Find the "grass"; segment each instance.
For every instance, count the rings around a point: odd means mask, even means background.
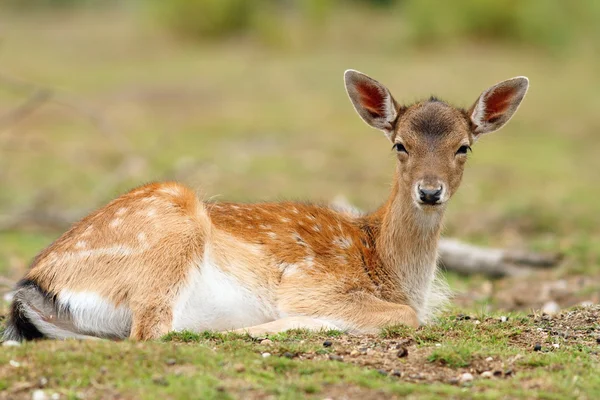
[[[593,338],[584,335],[564,341],[558,350],[545,341],[543,352],[534,352],[532,344],[524,341],[535,341],[540,329],[544,330],[542,321],[516,313],[506,322],[500,322],[497,315],[489,316],[478,324],[471,320],[457,320],[451,313],[442,317],[438,325],[421,328],[413,333],[397,331],[383,339],[372,336],[361,339],[335,332],[312,333],[300,330],[272,336],[267,344],[244,335],[184,332],[165,336],[161,341],[142,343],[129,342],[45,341],[6,348],[0,354],[0,365],[7,365],[0,373],[0,384],[13,399],[22,397],[43,378],[48,381],[43,388],[48,394],[56,392],[67,398],[104,398],[119,394],[127,398],[262,398],[267,395],[282,398],[322,398],[347,393],[354,397],[367,392],[378,396],[393,397],[409,394],[425,398],[434,398],[440,395],[475,398],[515,397],[570,398],[577,392],[580,398],[593,398],[600,393],[600,379],[595,372],[600,362]],[[487,369],[505,374],[510,370],[510,377],[479,378],[465,386],[451,382],[467,370],[476,373]],[[404,359],[389,358],[385,349],[402,339],[410,354]],[[433,383],[426,385],[409,380],[414,371],[419,371]],[[351,355],[350,350],[366,346],[374,351],[366,355]],[[410,336],[430,337],[439,332],[445,333],[434,341],[421,341]],[[363,359],[382,367],[378,370],[362,366]],[[340,354],[344,361],[329,360],[329,354]],[[392,375],[390,369],[403,372],[403,380]],[[331,347],[322,346],[325,339],[333,342]],[[19,363],[19,367],[9,366],[10,359]],[[386,357],[391,366],[379,362]],[[530,332],[515,335],[517,329]],[[494,361],[484,361],[490,356]]]
[[[389,18],[343,13],[315,45],[275,50],[240,41],[198,46],[178,42],[154,27],[143,24],[125,12],[79,12],[71,16],[15,16],[2,21],[1,72],[57,88],[107,121],[118,139],[108,139],[90,120],[68,107],[50,102],[16,125],[0,129],[0,214],[10,214],[34,200],[51,209],[88,210],[99,206],[121,192],[150,180],[178,178],[210,198],[247,201],[286,198],[328,201],[340,193],[363,209],[373,209],[387,196],[394,161],[383,136],[365,126],[355,114],[344,92],[341,76],[345,68],[357,68],[385,83],[399,100],[409,102],[433,93],[462,106],[469,106],[483,89],[498,81],[517,75],[529,75],[532,87],[519,112],[507,127],[475,144],[462,185],[447,214],[446,234],[481,244],[565,252],[566,260],[562,267],[543,276],[547,280],[596,275],[600,261],[600,189],[595,183],[600,166],[597,110],[600,106],[598,56],[592,53],[562,58],[537,52],[479,43],[430,51],[379,40],[397,23]],[[313,334],[297,330],[272,337],[270,346],[244,336],[188,332],[168,335],[158,342],[38,342],[0,351],[0,398],[29,398],[42,376],[49,381],[44,390],[70,398],[103,398],[120,395],[126,398],[306,398],[448,397],[487,398],[596,398],[600,386],[594,322],[565,323],[579,339],[553,335],[553,322],[518,312],[487,312],[499,302],[494,283],[492,291],[441,317],[439,323],[415,331],[401,327],[386,328],[379,336],[355,338],[336,332]],[[18,280],[33,256],[61,233],[22,229],[0,233],[0,276]],[[447,275],[453,288],[470,294],[488,283],[485,278]],[[6,89],[0,81],[0,116],[25,99],[29,92]],[[136,157],[114,185],[106,181],[126,153]],[[349,28],[373,17],[373,29],[360,35]],[[478,378],[466,387],[450,381],[468,371]],[[580,290],[575,299],[589,299],[598,293],[598,283]],[[390,347],[408,345],[409,358],[391,357]],[[477,375],[485,368],[499,369],[503,378],[483,379]],[[537,275],[529,279],[533,288],[544,284]],[[542,353],[531,350],[537,341],[544,346]],[[509,315],[508,323],[497,322],[499,315]],[[326,338],[335,344],[331,349],[321,345]],[[471,320],[457,318],[457,314],[470,314]],[[344,362],[328,359],[338,353]]]

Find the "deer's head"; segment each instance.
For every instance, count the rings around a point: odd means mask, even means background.
[[[401,106],[396,102],[387,88],[375,80],[357,71],[349,70],[345,72],[345,83],[348,94],[357,112],[367,124],[384,132],[393,145],[398,161],[397,173],[401,190],[408,191],[416,207],[425,210],[440,209],[456,191],[460,183],[468,153],[473,143],[483,135],[497,130],[507,123],[517,110],[528,89],[528,78],[518,77],[501,82],[484,91],[469,110],[454,107],[433,97],[425,101],[408,106]]]

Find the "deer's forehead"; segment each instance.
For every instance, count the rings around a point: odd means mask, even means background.
[[[469,126],[467,116],[463,111],[448,105],[440,101],[435,100],[417,104],[408,108],[400,118],[397,128],[397,134],[406,140],[439,144],[447,142],[454,142],[469,137]]]

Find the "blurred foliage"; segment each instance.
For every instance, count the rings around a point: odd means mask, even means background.
[[[467,41],[495,41],[554,50],[563,49],[583,39],[596,45],[600,36],[600,1],[592,0],[565,1],[561,0],[457,0],[453,1],[433,0],[168,0],[121,0],[119,4],[151,8],[157,21],[179,36],[196,40],[217,39],[238,35],[256,36],[268,43],[277,43],[286,40],[293,30],[309,34],[316,28],[327,25],[350,7],[355,8],[370,8],[382,14],[393,14],[398,16],[398,25],[393,35],[395,43],[438,46]],[[88,0],[2,0],[2,5],[24,10],[73,7],[78,6],[105,6],[116,1]],[[310,42],[315,38],[308,35]]]
[[[413,39],[420,43],[435,44],[453,39],[496,40],[550,48],[560,48],[573,42],[579,36],[594,38],[600,33],[597,22],[600,18],[600,2],[593,0],[582,0],[570,2],[559,0],[529,0],[525,1],[515,0],[457,0],[450,2],[435,0],[405,0],[402,9],[404,19],[408,25]]]

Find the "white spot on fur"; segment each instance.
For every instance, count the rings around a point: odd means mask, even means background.
[[[291,210],[294,214],[298,214],[299,212],[297,208],[296,207],[292,207]]]
[[[282,277],[287,277],[300,273],[300,269],[299,269],[297,264],[291,263],[280,263],[280,270],[282,273]]]
[[[281,220],[280,221],[284,223],[287,223],[291,221],[289,218],[283,217],[279,219]]]
[[[267,232],[267,235],[272,239],[274,239],[278,236],[273,232]]]
[[[316,219],[315,217],[311,215],[307,215],[307,219],[311,221],[315,221]]]
[[[208,330],[225,330],[246,327],[261,324],[278,318],[279,316],[272,304],[268,303],[266,299],[259,297],[241,282],[222,271],[212,258],[209,247],[207,247],[202,261],[191,266],[186,282],[182,285],[174,304],[172,329],[176,331],[187,330],[197,331]]]
[[[116,218],[112,220],[109,225],[111,228],[115,228],[119,226],[123,221],[123,219],[121,218]]]
[[[151,208],[147,210],[146,215],[148,217],[154,217],[156,214],[156,210],[153,208]]]
[[[143,232],[139,232],[137,236],[138,241],[143,245],[145,245],[147,241],[147,235]]]
[[[306,246],[306,244],[303,239],[297,232],[293,232],[291,236],[296,243]]]
[[[306,256],[303,261],[305,263],[306,267],[310,267],[309,268],[314,266],[314,256],[310,255],[308,256]]]
[[[116,216],[122,216],[126,213],[128,209],[126,207],[122,207],[118,209],[115,213]]]
[[[351,247],[353,242],[351,238],[349,237],[336,237],[332,242],[332,244],[337,246],[342,249],[347,249]]]
[[[110,247],[91,249],[87,250],[83,250],[73,253],[67,252],[63,254],[63,258],[65,262],[69,262],[69,258],[73,257],[78,258],[85,258],[95,256],[107,256],[111,257],[128,256],[140,253],[147,249],[147,246],[143,246],[136,250],[130,247],[122,245],[116,245]]]
[[[140,201],[145,203],[150,202],[152,202],[158,199],[157,198],[156,196],[147,196],[149,197],[145,197],[140,200]]]
[[[316,224],[318,225],[314,225],[312,228],[312,230],[316,232],[320,232],[321,228],[320,229],[320,225]]]
[[[240,208],[240,207],[236,205],[232,205],[231,208],[235,210],[239,210]]]
[[[262,229],[271,229],[272,227],[271,225],[265,224],[261,224],[258,226]]]
[[[128,337],[131,329],[132,315],[131,311],[127,308],[123,306],[115,307],[111,302],[104,299],[96,293],[90,292],[74,292],[67,290],[62,290],[58,296],[59,304],[69,311],[74,325],[76,326],[80,333],[103,337],[111,337],[124,338]]]
[[[87,242],[82,240],[79,241],[78,240],[74,247],[77,249],[83,249],[87,247]]]

